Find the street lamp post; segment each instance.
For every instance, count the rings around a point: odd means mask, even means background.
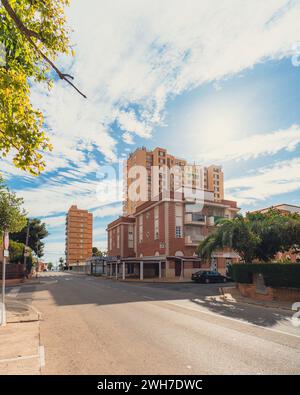
[[[9,255],[8,251],[9,245],[9,234],[6,230],[4,233],[3,240],[4,252],[3,256],[2,269],[2,292],[1,311],[1,326],[5,326],[6,324],[6,317],[5,298],[5,292],[6,272],[6,259]]]
[[[28,248],[29,237],[30,225],[30,220],[28,219],[27,231],[26,235],[26,239],[24,251],[24,268],[26,272],[26,278],[28,278],[27,275],[28,275],[26,266],[27,264]]]

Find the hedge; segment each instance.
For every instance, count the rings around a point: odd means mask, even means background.
[[[232,264],[232,277],[235,282],[242,283],[246,283],[250,284],[253,283],[253,274],[261,273],[263,275],[265,284],[266,286],[275,287],[281,287],[300,288],[300,264],[279,264],[275,263],[265,264],[257,263],[259,264]]]

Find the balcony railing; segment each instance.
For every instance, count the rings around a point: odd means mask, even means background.
[[[206,218],[204,215],[200,214],[192,213],[187,213],[189,214],[185,214],[185,224],[200,225],[205,225],[206,223]]]
[[[190,246],[198,246],[200,242],[204,240],[205,238],[206,237],[202,235],[195,237],[188,235],[186,236],[185,237],[185,245]]]

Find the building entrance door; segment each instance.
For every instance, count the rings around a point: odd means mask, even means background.
[[[181,262],[180,260],[176,260],[175,263],[175,275],[176,277],[180,277],[181,275]]]

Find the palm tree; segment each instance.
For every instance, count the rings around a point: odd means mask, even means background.
[[[220,221],[215,232],[210,235],[203,241],[199,245],[197,251],[200,256],[204,259],[209,259],[214,251],[226,248],[231,248],[239,254],[244,262],[250,262],[255,258],[257,246],[260,240],[259,236],[256,235],[251,228],[251,224],[247,219],[240,215],[230,220],[227,219]]]

